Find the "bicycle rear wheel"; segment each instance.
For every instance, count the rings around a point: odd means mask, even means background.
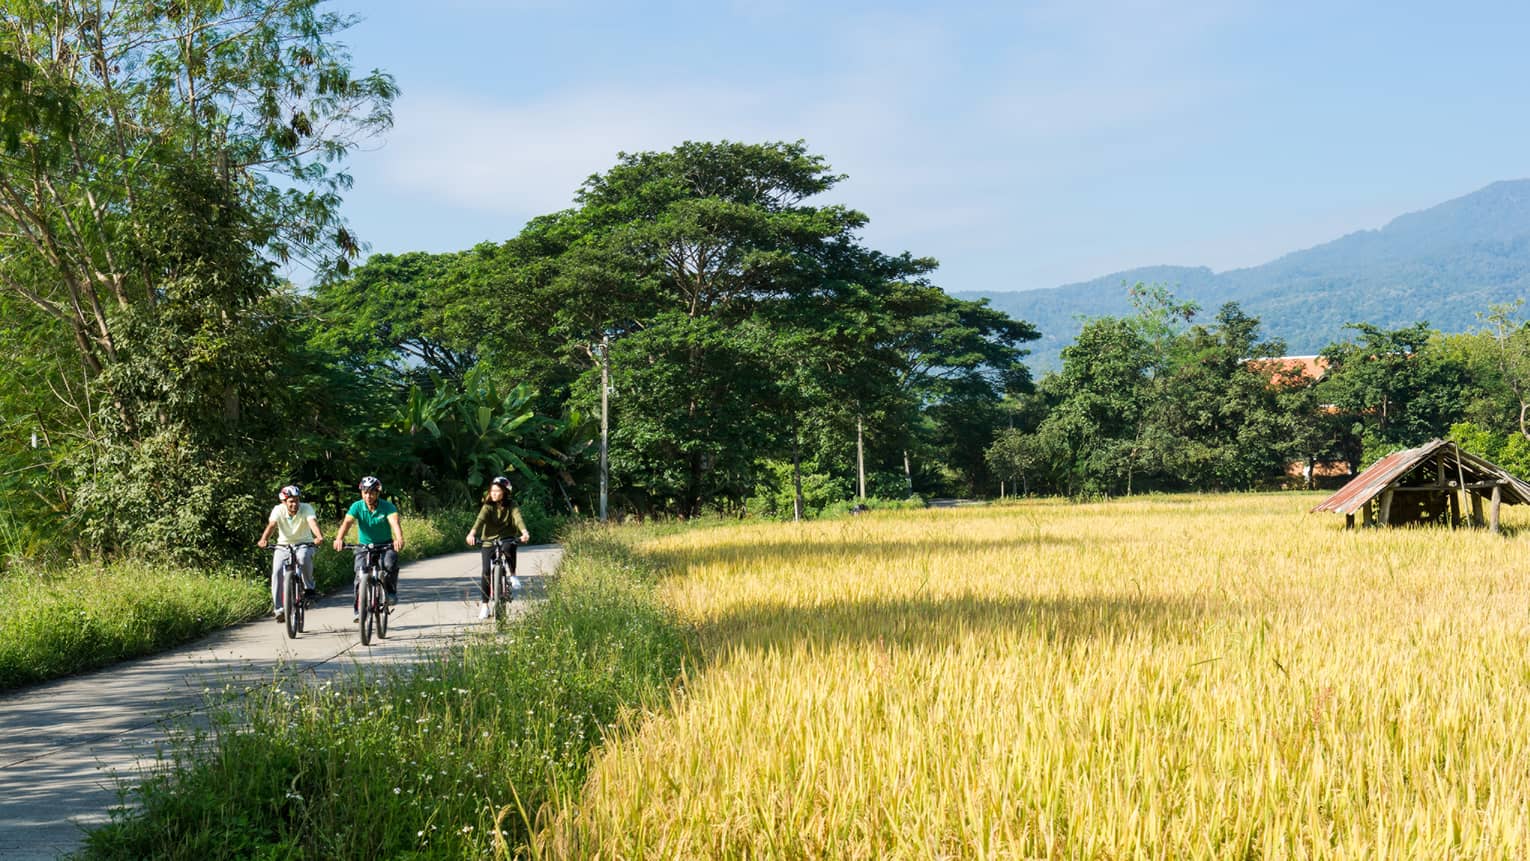
[[[301,597],[299,577],[294,567],[288,564],[283,581],[283,606],[285,613],[286,630],[289,639],[295,639],[300,628]]]
[[[387,603],[386,590],[381,582],[376,582],[374,586],[374,593],[376,613],[376,629],[378,637],[386,637],[391,609]]]

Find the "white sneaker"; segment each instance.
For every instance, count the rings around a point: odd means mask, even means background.
[[[285,621],[285,614],[283,609],[277,608],[274,612],[274,617],[276,622],[280,623]]]
[[[360,616],[358,611],[353,611],[353,617],[352,622],[359,622]]]
[[[522,588],[522,584],[518,576],[512,575],[510,579],[510,584],[512,591],[520,591]]]
[[[483,620],[490,618],[490,605],[487,603],[481,603],[478,615],[478,619]]]

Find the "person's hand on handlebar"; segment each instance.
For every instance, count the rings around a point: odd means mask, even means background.
[[[476,540],[474,532],[469,532],[466,537],[466,541],[467,545],[472,546],[476,545]]]
[[[263,537],[257,541],[257,546],[263,549],[267,547],[268,543],[266,538]]]
[[[519,536],[519,544],[525,544],[529,543],[529,533],[524,531]]]
[[[339,552],[343,550],[343,542],[341,537],[337,536],[334,541],[332,546],[334,551]]]

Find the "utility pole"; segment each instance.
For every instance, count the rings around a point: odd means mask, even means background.
[[[858,414],[857,419],[857,465],[859,498],[866,499],[866,484],[864,464],[863,425],[863,419]]]
[[[609,380],[609,335],[603,335],[601,343],[601,431],[599,457],[599,521],[605,524],[608,519],[608,450],[609,416],[608,403],[610,387]]]

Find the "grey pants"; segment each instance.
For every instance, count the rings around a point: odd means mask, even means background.
[[[281,593],[281,586],[288,554],[285,545],[277,545],[277,549],[273,554],[273,564],[271,578],[271,587],[273,606],[277,609],[282,609],[284,605]],[[295,549],[300,573],[305,588],[310,589],[314,588],[313,573],[314,546],[300,546]]]

